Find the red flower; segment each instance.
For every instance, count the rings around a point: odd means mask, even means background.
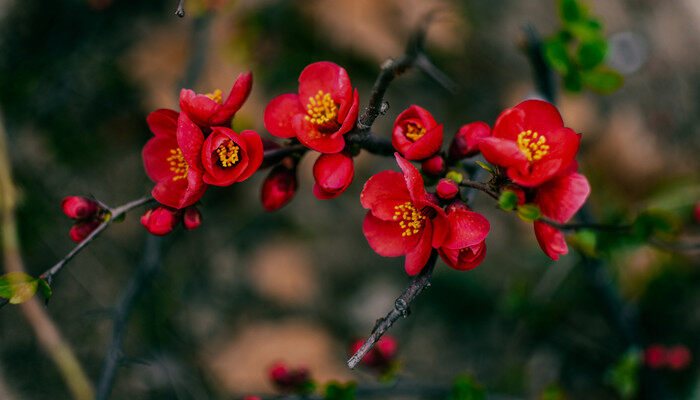
[[[451,199],[455,197],[459,191],[459,186],[453,180],[446,178],[442,178],[438,183],[436,189],[437,194],[439,198],[446,199]]]
[[[383,335],[377,342],[372,349],[369,350],[366,355],[362,358],[361,363],[369,367],[382,368],[386,368],[393,360],[396,354],[398,347],[398,343],[396,339],[389,335]],[[361,348],[365,340],[359,339],[351,343],[350,354],[353,355]]]
[[[200,226],[202,221],[202,215],[200,211],[194,206],[189,206],[191,207],[186,208],[183,215],[183,221],[185,228],[189,230],[193,230]]]
[[[261,201],[264,209],[269,212],[277,210],[289,202],[295,195],[297,188],[296,165],[287,166],[282,163],[273,168],[263,183],[261,191]]]
[[[359,98],[357,90],[353,90],[347,72],[339,66],[330,62],[317,62],[307,66],[300,75],[298,94],[293,93],[280,95],[268,104],[264,113],[265,128],[273,135],[279,137],[295,137],[304,145],[314,150],[324,153],[337,153],[344,149],[345,143],[343,135],[353,128],[357,119],[359,106]]]
[[[145,169],[147,174],[157,184],[152,192],[153,197],[162,204],[175,208],[184,208],[198,201],[207,189],[207,184],[202,181],[202,172],[201,161],[198,155],[194,157],[189,151],[192,146],[190,142],[204,139],[200,137],[190,137],[185,135],[181,138],[176,134],[178,130],[178,115],[184,115],[172,110],[160,109],[149,114],[147,121],[151,130],[155,136],[149,140],[143,148],[142,155]]]
[[[435,176],[440,175],[444,172],[446,168],[446,164],[444,159],[441,155],[436,155],[422,162],[421,167],[424,173]]]
[[[534,203],[538,205],[542,215],[560,223],[565,223],[583,206],[590,192],[590,186],[584,175],[574,172],[569,172],[554,178],[536,189]],[[535,235],[540,246],[547,255],[554,260],[558,260],[560,254],[566,254],[568,249],[563,232],[544,222],[534,221]],[[574,162],[573,167],[577,167]]]
[[[369,209],[363,223],[363,232],[373,250],[382,256],[391,257],[406,255],[405,270],[410,275],[416,275],[424,266],[429,258],[431,251],[443,244],[447,231],[447,219],[444,211],[431,201],[425,190],[423,180],[417,169],[396,152],[396,159],[403,174],[393,171],[384,171],[371,177],[365,184],[361,196],[361,201],[364,208]]]
[[[558,111],[552,104],[538,100],[527,100],[510,109],[505,110],[497,119],[491,137],[482,139],[479,148],[485,158],[493,164],[506,168],[508,177],[514,182],[525,187],[535,187],[553,178],[569,167],[573,161],[579,146],[580,136],[570,129],[565,127]]]
[[[449,224],[449,228],[447,236],[443,244],[438,250],[441,257],[446,264],[454,269],[462,271],[471,270],[480,264],[485,257],[486,253],[485,239],[490,229],[490,225],[487,219],[482,215],[469,209],[463,202],[455,202],[448,207],[447,212],[447,216]]]
[[[70,196],[62,199],[61,205],[63,212],[69,217],[75,219],[86,219],[96,217],[100,210],[99,205],[94,201],[85,197],[75,196]]]
[[[93,231],[101,224],[101,221],[94,219],[89,219],[77,223],[70,229],[69,234],[70,238],[75,242],[78,243],[82,241]]]
[[[686,346],[682,345],[677,345],[667,350],[666,357],[669,368],[676,371],[685,369],[691,362],[692,358],[691,354],[689,350]]]
[[[159,236],[165,235],[171,232],[179,223],[181,219],[181,215],[179,211],[172,208],[161,206],[157,206],[146,211],[142,216],[140,220],[141,223],[151,234]]]
[[[479,152],[479,145],[481,141],[491,135],[491,130],[488,124],[481,122],[475,122],[462,126],[456,134],[451,143],[449,149],[449,155],[452,160],[458,160],[475,155]]]
[[[240,74],[233,86],[227,98],[223,101],[221,91],[217,89],[215,92],[204,95],[202,94],[196,94],[193,90],[187,89],[182,89],[180,95],[179,103],[181,111],[186,113],[193,122],[202,127],[217,126],[229,126],[234,115],[241,107],[250,93],[252,86],[252,73],[249,72]]]
[[[435,120],[428,111],[416,105],[412,105],[398,116],[394,124],[392,135],[392,144],[407,160],[418,160],[425,159],[435,154],[439,151],[442,144],[443,136],[443,129],[442,124],[437,124]]]
[[[202,162],[205,171],[203,179],[206,183],[219,186],[228,186],[236,182],[244,181],[254,173],[260,166],[263,160],[263,148],[260,136],[254,131],[246,130],[239,134],[228,128],[222,127],[213,127],[212,132],[204,141],[201,152]]]
[[[332,154],[321,154],[314,164],[313,171],[315,182],[313,189],[313,193],[317,198],[322,200],[335,198],[347,189],[352,181],[354,174],[354,167],[352,158],[344,152]]]

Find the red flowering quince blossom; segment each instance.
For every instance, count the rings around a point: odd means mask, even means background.
[[[346,190],[352,181],[354,174],[354,166],[352,157],[344,152],[331,154],[321,154],[314,164],[313,171],[315,182],[313,189],[314,194],[319,200],[331,199],[336,197]]]
[[[490,229],[490,223],[484,216],[476,212],[472,211],[463,202],[459,201],[448,206],[447,211],[448,225],[449,227],[447,236],[443,244],[438,250],[440,256],[447,265],[456,270],[464,271],[473,269],[479,265],[485,257],[486,253],[486,248],[485,241]]]
[[[161,204],[178,209],[186,207],[193,204],[199,200],[205,192],[208,186],[202,179],[203,173],[199,157],[186,159],[187,152],[183,152],[177,133],[179,116],[183,115],[174,110],[160,109],[151,113],[147,118],[148,125],[154,136],[145,145],[142,152],[142,156],[146,173],[157,184],[152,191],[153,197]]]
[[[514,182],[525,187],[535,187],[558,175],[572,163],[579,147],[580,135],[565,126],[556,107],[547,102],[539,100],[527,100],[501,113],[494,126],[491,137],[483,138],[479,144],[479,148],[486,160],[493,164],[506,168],[508,177]]]
[[[406,256],[405,271],[412,276],[420,272],[428,260],[432,249],[442,246],[448,231],[447,218],[444,210],[430,200],[434,197],[426,193],[422,177],[417,169],[396,152],[396,160],[403,173],[392,171],[383,171],[373,176],[365,183],[361,196],[361,202],[364,208],[369,209],[363,223],[363,232],[373,250],[382,256],[389,257]]]
[[[421,160],[430,157],[438,152],[441,148],[443,137],[443,128],[442,124],[438,124],[430,113],[426,110],[416,105],[412,105],[398,116],[394,124],[392,135],[392,144],[407,160]]]
[[[463,126],[459,129],[452,141],[449,148],[449,155],[452,160],[457,160],[476,155],[479,151],[479,145],[481,141],[491,135],[491,129],[489,125],[481,121],[477,121]]]
[[[179,101],[180,109],[189,116],[192,121],[198,125],[203,127],[216,126],[228,126],[236,112],[239,110],[250,94],[252,86],[252,72],[247,72],[239,75],[232,88],[226,100],[222,100],[222,92],[218,89],[211,93],[207,94],[198,94],[190,89],[182,89],[180,95]]]
[[[330,62],[317,62],[307,66],[300,75],[298,93],[283,94],[272,100],[267,106],[264,113],[264,123],[267,130],[276,137],[288,138],[295,137],[304,145],[314,150],[324,153],[336,153],[342,151],[345,145],[344,135],[354,127],[358,116],[359,104],[359,96],[357,90],[353,90],[347,72],[342,67]]]

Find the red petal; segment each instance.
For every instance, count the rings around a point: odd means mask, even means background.
[[[479,243],[484,241],[490,230],[490,225],[488,220],[482,215],[476,212],[465,210],[455,210],[447,216],[449,223],[449,232],[445,241],[441,246],[451,249],[462,249]]]
[[[578,173],[574,173],[554,178],[537,189],[536,202],[544,215],[557,221],[563,223],[569,220],[584,204],[590,192],[590,187],[588,182],[584,175]]]
[[[344,153],[337,153],[333,154],[322,154],[316,161],[313,168],[313,174],[317,184],[326,190],[337,190],[348,186],[352,179],[354,174],[354,167],[352,157]]]
[[[432,240],[432,224],[426,224],[424,228],[419,242],[411,251],[406,254],[405,269],[409,276],[413,276],[419,273],[425,266],[430,257],[430,254],[433,248],[431,244]],[[416,234],[411,236],[417,236]]]
[[[147,118],[147,122],[152,133],[157,136],[176,136],[177,122],[179,113],[176,111],[168,109],[159,109],[150,113]]]
[[[252,72],[248,71],[249,72],[242,73],[238,76],[227,98],[223,104],[223,108],[230,112],[234,113],[240,109],[247,99],[252,89],[253,79]]]
[[[534,222],[534,227],[536,238],[541,248],[545,253],[548,256],[554,260],[558,260],[560,254],[566,254],[568,250],[564,235],[561,231],[548,224],[541,222]]]
[[[382,256],[389,257],[394,257],[403,255],[414,249],[420,238],[417,234],[406,236],[402,236],[404,229],[400,227],[398,223],[394,221],[384,221],[374,216],[369,211],[363,222],[363,232],[373,250]]]
[[[239,180],[242,173],[248,168],[249,162],[249,157],[244,138],[239,135],[231,129],[223,127],[213,127],[212,132],[205,141],[201,152],[205,173],[203,178],[206,183],[218,186],[228,186]],[[239,146],[239,161],[235,166],[228,168],[221,167],[218,163],[218,157],[214,154],[217,148],[229,139]]]
[[[204,140],[204,136],[200,128],[190,119],[186,113],[181,113],[178,120],[177,139],[178,145],[182,152],[183,156],[189,167],[201,172],[203,169],[201,157],[202,147]]]
[[[338,129],[337,134],[344,134],[348,132],[353,129],[357,121],[359,110],[359,95],[357,90],[355,88],[354,94],[352,98],[352,102],[350,103],[350,107],[347,113],[344,117],[342,112],[339,112],[339,117],[338,121],[342,121],[342,126]]]
[[[406,187],[406,183],[402,174],[395,171],[383,171],[371,177],[364,185],[361,195],[361,204],[366,209],[373,209],[382,203],[388,201],[394,201],[402,203],[410,200],[411,198]]]
[[[255,131],[249,130],[245,130],[240,135],[245,142],[246,146],[245,151],[248,158],[248,165],[238,178],[237,181],[240,182],[245,180],[258,170],[262,163],[264,155],[263,144],[260,136]]]
[[[292,118],[292,125],[300,142],[307,147],[322,153],[336,153],[342,151],[345,145],[344,135],[336,133],[332,134],[327,134],[319,132],[316,126],[305,119],[303,115],[298,114]]]
[[[513,108],[524,111],[524,119],[523,123],[526,131],[528,129],[541,134],[545,134],[564,125],[563,121],[559,112],[555,106],[548,102],[540,100],[525,100]]]
[[[342,104],[351,100],[353,95],[351,84],[347,73],[342,67],[330,62],[317,62],[307,66],[300,75],[299,80],[299,92],[300,102],[305,106],[308,102],[310,97],[314,97],[320,90],[326,93],[330,94],[335,103]]]
[[[400,168],[402,169],[407,188],[414,203],[425,201],[426,193],[422,177],[416,168],[397,153],[395,153],[395,157]]]
[[[298,114],[307,114],[300,103],[298,95],[293,93],[281,95],[272,100],[267,106],[264,112],[264,121],[265,127],[273,136],[280,137],[295,137],[296,133],[292,126],[292,118]]]
[[[202,196],[207,189],[208,185],[202,181],[202,175],[191,170],[187,178],[175,180],[168,178],[159,181],[152,192],[153,197],[160,203],[175,208],[184,208],[197,202]]]
[[[524,111],[514,108],[507,109],[500,114],[495,123],[492,133],[492,137],[513,141],[517,141],[517,136],[524,130],[526,130],[524,123],[525,115]]]
[[[515,142],[504,139],[492,137],[482,139],[479,145],[479,149],[486,160],[495,165],[506,167],[514,167],[520,170],[526,170],[528,164],[528,160],[524,153],[520,150]]]
[[[205,95],[201,94],[196,94],[193,90],[187,89],[181,89],[179,105],[182,112],[187,114],[194,123],[200,126],[211,126],[211,119],[216,112],[220,110],[222,106]]]
[[[410,146],[405,153],[406,159],[411,160],[421,160],[432,156],[438,152],[442,146],[443,136],[443,127],[441,123],[426,132],[421,138]]]
[[[150,139],[143,148],[142,153],[142,157],[146,174],[155,182],[171,177],[173,173],[170,168],[167,158],[172,155],[171,150],[176,150],[178,147],[175,137],[160,135]]]

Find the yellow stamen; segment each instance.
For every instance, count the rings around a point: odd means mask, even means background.
[[[239,161],[239,153],[240,147],[232,140],[228,139],[220,145],[219,145],[215,151],[219,158],[219,165],[224,168],[234,167]]]
[[[411,202],[406,202],[402,204],[394,207],[395,212],[393,218],[393,220],[399,221],[399,226],[403,229],[402,236],[410,236],[420,232],[426,218]]]
[[[406,125],[404,134],[407,138],[413,142],[415,142],[421,138],[426,132],[426,129],[421,125],[416,124],[409,121]]]
[[[223,104],[222,94],[221,90],[217,89],[215,91],[211,93],[205,94],[205,96],[213,100],[220,105]]]
[[[169,163],[169,169],[176,174],[172,179],[174,181],[181,179],[185,179],[188,174],[189,167],[182,154],[180,148],[175,149],[171,149],[170,152],[171,155],[165,160]]]
[[[519,148],[526,156],[530,162],[537,161],[547,154],[549,147],[546,143],[546,138],[542,135],[537,134],[539,133],[528,130],[520,133],[517,138],[517,144]]]
[[[307,105],[307,114],[305,118],[312,123],[318,125],[326,125],[329,123],[337,123],[336,119],[338,112],[338,107],[329,93],[324,93],[323,91],[319,90],[317,94],[313,97],[309,97],[309,102]]]

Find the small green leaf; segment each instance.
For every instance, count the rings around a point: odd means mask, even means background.
[[[577,0],[559,0],[559,13],[562,20],[566,23],[571,22],[578,21],[586,17],[588,12],[587,8],[584,4]]]
[[[567,242],[578,252],[588,257],[594,258],[597,256],[596,247],[597,241],[597,237],[595,232],[591,230],[580,230],[567,238]]]
[[[33,297],[39,284],[38,279],[24,273],[18,272],[11,272],[0,277],[0,297],[7,298],[11,304],[19,304],[24,302]]]
[[[607,54],[608,45],[606,40],[602,39],[595,40],[581,43],[577,52],[577,60],[582,69],[593,69],[602,63]]]
[[[566,89],[571,92],[577,93],[582,90],[582,78],[580,72],[577,70],[571,69],[568,74],[564,75],[563,80],[563,84]]]
[[[356,383],[352,381],[342,384],[335,381],[331,381],[326,385],[324,399],[327,400],[352,400],[356,399],[355,394]]]
[[[47,302],[52,296],[52,290],[50,286],[47,281],[42,278],[38,278],[38,287],[40,291]]]
[[[545,44],[544,53],[545,60],[553,69],[562,74],[566,74],[572,67],[567,50],[565,42],[559,37],[555,36],[547,40]]]
[[[486,396],[483,388],[474,381],[474,379],[467,375],[459,375],[455,380],[448,400],[485,400]]]
[[[510,190],[506,190],[501,194],[499,198],[498,203],[501,208],[506,211],[510,211],[514,209],[517,205],[518,197],[515,192]]]
[[[538,219],[542,216],[540,211],[538,207],[534,204],[524,204],[526,205],[519,206],[517,210],[518,216],[522,219],[528,222],[531,222]]]
[[[478,161],[475,162],[475,163],[485,170],[489,171],[487,172],[492,172],[494,171],[493,168],[486,164],[482,162]]]
[[[606,372],[605,381],[615,388],[621,398],[626,399],[634,398],[638,390],[639,384],[639,371],[641,366],[642,358],[641,352],[637,349],[633,348],[625,352],[615,365]]]
[[[447,178],[457,183],[458,184],[462,182],[463,180],[463,175],[460,173],[456,171],[450,171],[446,174],[446,178]]]
[[[574,22],[569,23],[566,27],[566,30],[572,35],[581,41],[586,42],[603,39],[602,24],[597,20],[592,18],[587,20]]]
[[[587,71],[583,73],[582,78],[585,85],[591,89],[602,94],[607,94],[613,92],[622,86],[624,79],[621,74],[607,67],[602,67],[592,71]]]

